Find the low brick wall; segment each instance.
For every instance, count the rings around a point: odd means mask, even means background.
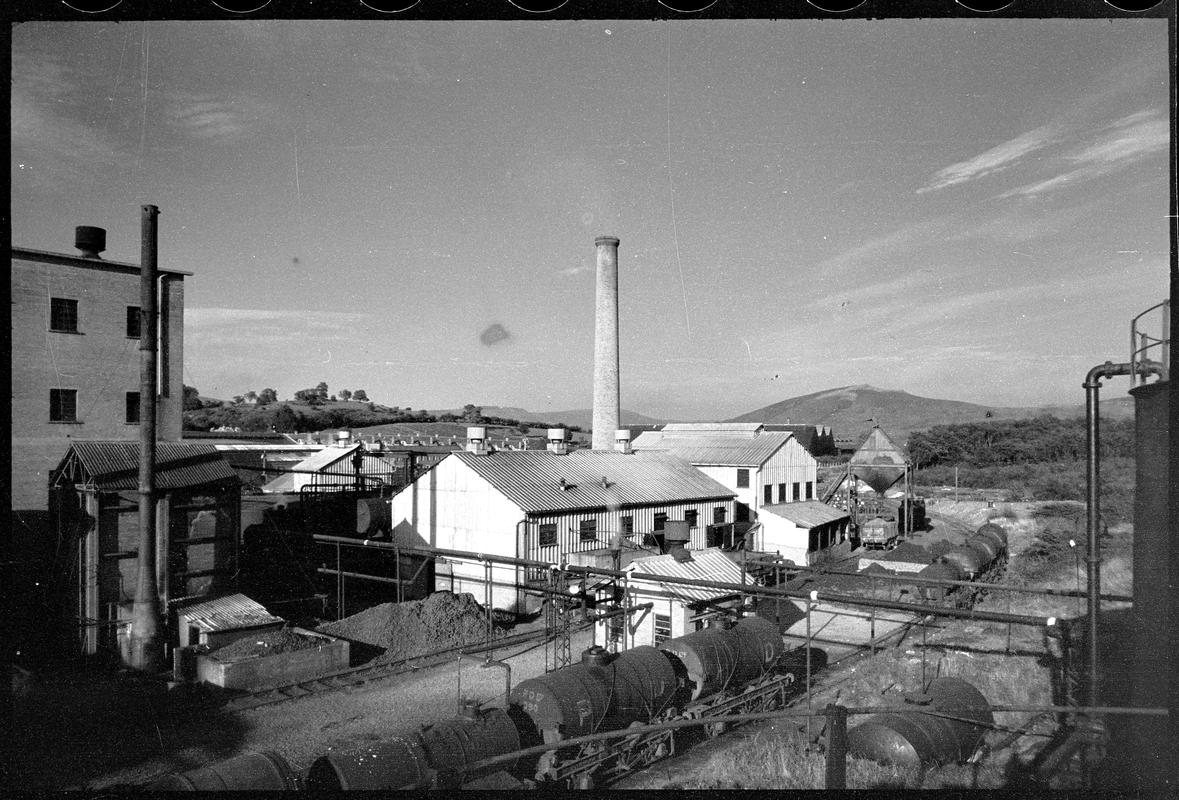
[[[197,680],[230,689],[254,690],[294,683],[349,668],[349,642],[307,630],[295,628],[295,632],[307,637],[324,640],[321,645],[291,652],[226,660],[218,659],[216,653],[197,656]]]

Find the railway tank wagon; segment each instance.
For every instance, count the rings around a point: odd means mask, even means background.
[[[950,549],[916,574],[914,585],[917,594],[925,603],[966,607],[976,601],[982,589],[947,586],[923,582],[922,579],[968,581],[980,584],[998,581],[1001,577],[1008,558],[1006,529],[996,524],[989,522],[981,526],[960,545]]]

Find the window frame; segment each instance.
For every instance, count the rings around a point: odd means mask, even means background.
[[[805,499],[808,500],[814,499],[814,481],[809,481],[809,480],[805,482]]]
[[[597,518],[585,518],[578,521],[578,530],[579,542],[584,543],[598,541],[597,530]]]
[[[699,523],[699,512],[695,509],[685,509],[684,514],[684,519],[688,522],[690,530],[691,529],[697,528]]]
[[[653,518],[653,531],[658,533],[663,531],[665,528],[665,524],[668,519],[668,515],[667,512],[655,512]]]
[[[142,405],[139,391],[125,393],[125,424],[132,425],[139,425],[141,422]],[[132,409],[134,409],[134,418],[132,418]]]
[[[50,296],[49,332],[78,334],[80,321],[79,314],[79,303],[78,299]],[[72,327],[60,327],[58,323],[63,322],[72,323]],[[64,321],[62,315],[66,317]]]
[[[138,340],[142,337],[142,325],[141,306],[129,306],[126,306],[126,338]]]
[[[801,499],[801,482],[793,482],[792,489],[792,499],[795,503]]]
[[[773,485],[768,483],[763,485],[763,505],[768,505],[773,503]]]
[[[622,515],[620,518],[620,532],[625,535],[629,535],[634,533],[634,515]]]
[[[778,502],[782,503],[786,502],[786,483],[778,483]]]
[[[78,413],[78,389],[54,387],[50,389],[49,416],[49,422],[57,424],[79,424]],[[72,413],[67,417],[63,412],[62,400],[68,396],[70,400]]]
[[[672,615],[655,613],[653,616],[653,642],[656,647],[663,642],[672,639]]]
[[[737,468],[736,477],[736,488],[750,488],[750,474],[751,470],[748,468]]]
[[[538,547],[553,547],[558,545],[558,525],[555,523],[540,523],[538,526],[538,531],[537,535]],[[551,533],[551,541],[546,541],[546,538],[550,538]]]

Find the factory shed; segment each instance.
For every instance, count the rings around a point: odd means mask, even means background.
[[[736,492],[734,540],[708,542],[712,545],[736,547],[751,524],[758,519],[758,509],[767,504],[806,501],[816,497],[817,462],[790,431],[767,431],[761,423],[684,423],[666,425],[661,431],[641,433],[632,443],[637,452],[665,452],[685,460],[707,475]]]
[[[118,441],[76,441],[50,475],[50,493],[54,501],[59,541],[71,543],[69,571],[77,577],[73,622],[78,626],[83,653],[92,654],[124,647],[137,578],[139,535],[138,479],[139,443]],[[231,467],[211,445],[157,442],[155,471],[157,550],[157,581],[162,603],[214,594],[230,586],[237,571],[240,506],[240,481]]]
[[[762,552],[774,553],[799,565],[812,565],[848,555],[850,551],[849,530],[850,516],[847,512],[815,500],[796,503],[774,504],[763,507],[759,518],[760,526],[755,535],[756,545],[753,549]]]
[[[682,460],[664,453],[626,453],[614,451],[491,451],[477,439],[470,442],[467,451],[452,453],[392,498],[390,519],[395,542],[412,546],[422,545],[560,563],[569,561],[574,554],[604,549],[616,538],[628,549],[645,548],[654,553],[662,552],[664,526],[673,519],[687,522],[692,548],[704,549],[709,533],[708,520],[731,519],[734,493]],[[527,590],[543,586],[548,573],[503,565],[489,566],[473,560],[448,559],[437,564],[434,588],[473,593],[480,602],[490,601],[497,608],[523,613],[537,610],[542,596]]]
[[[190,604],[177,610],[178,647],[201,644],[214,648],[224,645],[248,635],[285,626],[285,619],[270,614],[265,607],[245,595],[238,593]]]
[[[371,488],[404,483],[405,471],[404,466],[384,457],[382,452],[368,449],[360,442],[341,446],[326,446],[291,466],[287,467],[287,471],[262,485],[262,493],[292,493],[335,491],[366,487]]]
[[[734,618],[744,602],[741,595],[727,590],[667,583],[658,580],[636,578],[628,581],[629,595],[635,605],[654,603],[651,610],[634,615],[631,624],[633,636],[630,646],[653,645],[702,629],[717,617]],[[624,570],[631,573],[647,573],[661,576],[738,584],[756,585],[754,578],[744,573],[742,567],[718,549],[691,550],[687,559],[672,553],[635,559]],[[609,642],[611,637],[618,637],[620,625],[609,620],[600,623],[595,640]]]

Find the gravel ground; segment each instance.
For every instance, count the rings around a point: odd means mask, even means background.
[[[464,693],[488,703],[504,693],[504,672],[457,658],[455,663],[377,680],[363,686],[237,712],[208,707],[182,694],[167,694],[161,686],[95,677],[48,679],[23,700],[16,710],[16,736],[5,737],[3,785],[29,790],[110,789],[123,785],[147,783],[165,774],[197,768],[244,753],[273,750],[287,758],[296,770],[307,769],[320,754],[348,748],[455,715],[460,677]],[[545,647],[539,644],[493,652],[493,659],[504,659],[510,666],[513,683],[545,672]],[[574,635],[571,648],[575,655],[593,643],[589,629]]]

